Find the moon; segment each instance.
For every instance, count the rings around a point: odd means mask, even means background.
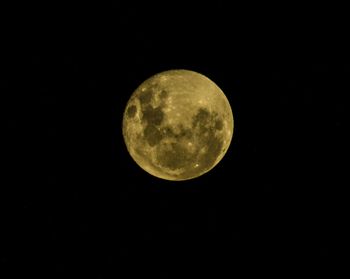
[[[167,180],[178,181],[196,178],[210,171],[219,163],[226,153],[232,140],[234,122],[231,107],[228,100],[222,90],[212,81],[202,74],[188,70],[169,70],[157,74],[144,81],[134,92],[127,103],[123,116],[122,131],[127,150],[133,159],[143,170],[156,177]]]

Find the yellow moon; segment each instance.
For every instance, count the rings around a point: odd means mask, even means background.
[[[123,117],[122,132],[127,149],[133,159],[140,167],[153,176],[163,179],[176,181],[192,179],[201,176],[215,167],[224,156],[229,147],[233,134],[233,116],[230,104],[224,93],[215,83],[205,76],[196,72],[187,70],[169,70],[152,76],[140,85],[131,96],[126,106]]]

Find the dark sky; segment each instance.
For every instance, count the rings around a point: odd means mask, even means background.
[[[1,264],[17,278],[17,272],[42,275],[46,278],[65,278],[70,275],[87,278],[138,278],[142,276],[157,278],[178,278],[190,273],[194,279],[210,274],[212,278],[227,278],[242,274],[253,275],[298,273],[305,269],[309,272],[327,272],[335,256],[342,225],[340,215],[344,211],[343,194],[345,130],[345,94],[349,92],[350,65],[343,54],[346,47],[342,28],[346,23],[344,16],[325,7],[294,7],[244,6],[216,1],[193,5],[177,2],[150,5],[145,3],[83,5],[79,6],[31,6],[12,10],[14,15],[7,23],[6,51],[2,53],[3,69],[0,85],[4,100],[5,138],[6,181],[2,197],[5,249],[0,249]],[[121,133],[122,114],[128,98],[142,81],[160,71],[179,68],[197,71],[206,75],[219,85],[230,101],[235,119],[234,136],[229,150],[223,160],[209,173],[199,178],[179,183],[156,179],[139,168],[127,153]]]

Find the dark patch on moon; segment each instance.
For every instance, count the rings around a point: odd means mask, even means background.
[[[194,128],[199,127],[199,129],[203,132],[213,129],[218,130],[222,130],[223,128],[223,122],[220,118],[217,112],[214,112],[210,113],[207,109],[203,108],[199,108],[197,112],[194,116],[192,120],[192,127]]]
[[[203,108],[199,108],[198,111],[193,118],[192,124],[193,128],[196,128],[197,126],[204,127],[208,124],[209,119],[210,115],[210,113],[207,109]]]
[[[215,137],[211,134],[205,141],[205,146],[207,147],[207,151],[204,155],[203,153],[203,157],[200,161],[203,169],[207,170],[207,169],[211,168],[216,161],[221,152],[223,146],[223,142],[219,138]]]
[[[189,139],[193,136],[192,129],[186,128],[180,123],[178,126],[179,133],[178,133],[175,135],[179,138],[184,138]]]
[[[189,153],[185,147],[181,144],[177,142],[172,142],[174,143],[170,143],[171,147],[157,154],[157,158],[162,166],[168,168],[172,170],[174,170],[185,167],[191,162],[191,157]]]
[[[164,136],[164,138],[170,138],[175,136],[175,133],[174,133],[172,128],[169,126],[165,126],[161,128],[161,132]]]
[[[169,126],[165,126],[161,128],[161,132],[163,133],[164,137],[170,138],[174,136],[175,135],[172,128]]]
[[[168,97],[169,93],[168,91],[164,90],[162,90],[159,95],[160,99],[164,100],[165,99]]]
[[[141,105],[146,105],[150,103],[154,94],[154,93],[151,88],[147,88],[149,89],[146,89],[146,91],[140,93],[139,97],[138,97],[140,101]]]
[[[147,124],[160,125],[162,122],[164,117],[164,113],[160,107],[152,108],[152,106],[148,105],[141,111],[143,112],[142,121],[149,123]]]
[[[224,129],[223,128],[223,121],[220,119],[216,119],[215,124],[215,129],[220,130]]]
[[[130,118],[134,117],[137,111],[137,109],[135,105],[131,105],[127,110],[127,116]]]
[[[138,155],[142,157],[146,155],[145,154],[144,150],[140,149],[142,148],[136,147],[134,150]]]
[[[156,126],[152,124],[148,124],[144,130],[144,137],[150,146],[152,146],[152,147],[156,145],[162,140],[163,136]]]
[[[160,143],[164,136],[164,134],[160,131],[159,127],[162,123],[164,118],[164,113],[160,107],[153,108],[150,103],[154,95],[154,92],[152,88],[150,88],[140,94],[139,99],[141,103],[142,107],[142,121],[146,126],[143,132],[144,138],[148,144],[152,147]]]
[[[161,128],[161,131],[164,136],[164,137],[171,138],[178,140],[185,138],[188,139],[192,138],[193,134],[192,129],[186,128],[181,124],[181,123],[177,125],[176,130],[179,130],[179,132],[175,132],[172,126],[165,126]]]

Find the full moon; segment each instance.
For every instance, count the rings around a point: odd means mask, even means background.
[[[196,72],[187,70],[169,70],[155,75],[143,82],[134,92],[127,103],[123,117],[122,132],[127,149],[133,159],[143,170],[156,177],[163,179],[177,181],[192,179],[200,176],[211,170],[221,161],[229,147],[233,134],[233,114],[228,100],[223,92],[215,83],[205,76]]]

